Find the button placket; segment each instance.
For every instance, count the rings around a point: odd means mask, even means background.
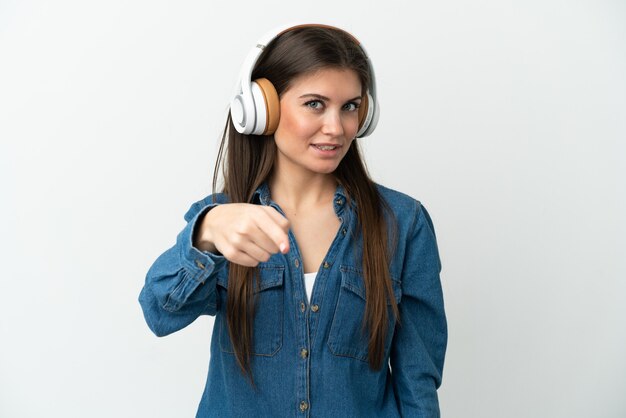
[[[303,321],[304,332],[302,344],[305,345],[308,338],[306,336],[307,323],[306,314],[307,304],[303,300],[299,300],[299,305],[300,311],[304,314],[301,320]],[[295,274],[303,277],[304,271],[300,272],[299,269],[301,267],[299,258],[293,258],[293,264],[296,270]],[[308,373],[308,362],[304,361],[299,368],[299,372],[305,377]],[[308,383],[304,383],[309,379],[302,379],[303,385],[299,388],[298,392],[305,395],[308,393]],[[304,413],[308,410],[309,406],[308,402],[305,400],[301,400],[299,407],[300,412]],[[309,354],[308,350],[302,346],[298,354],[302,359],[306,360]]]

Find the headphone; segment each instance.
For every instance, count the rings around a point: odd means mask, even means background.
[[[247,56],[244,62],[230,105],[231,118],[236,130],[240,133],[250,135],[271,135],[276,131],[280,117],[280,109],[279,98],[275,88],[267,78],[261,78],[251,81],[251,75],[254,67],[262,52],[272,40],[286,32],[303,27],[318,27],[339,30],[349,35],[362,50],[368,62],[371,79],[367,92],[358,110],[359,128],[356,137],[364,137],[370,135],[376,127],[379,116],[379,107],[376,97],[376,86],[373,66],[365,49],[353,35],[339,28],[323,24],[298,24],[279,27],[265,34]]]

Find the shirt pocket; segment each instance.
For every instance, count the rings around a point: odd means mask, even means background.
[[[362,270],[352,266],[340,265],[341,283],[338,299],[329,333],[327,344],[332,354],[338,356],[351,357],[366,362],[368,361],[368,341],[370,333],[366,323],[365,330],[361,331],[363,318],[365,313],[365,304],[366,300],[364,279]],[[389,327],[385,344],[385,356],[388,355],[395,328],[395,323],[390,300],[387,300]],[[400,303],[402,294],[400,281],[392,276],[392,286],[396,302]]]
[[[251,354],[261,356],[273,356],[282,348],[283,336],[284,266],[280,264],[259,264],[260,288],[254,291],[256,299],[255,304],[256,312],[253,325],[253,345]],[[228,280],[225,273],[217,278],[217,289],[220,302],[219,310],[216,316],[215,325],[219,332],[219,344],[221,351],[234,354],[234,350],[230,338],[226,321],[226,303],[228,292]]]

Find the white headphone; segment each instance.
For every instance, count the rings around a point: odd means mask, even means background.
[[[230,113],[234,126],[239,133],[251,135],[271,135],[276,131],[280,117],[280,108],[278,95],[272,83],[267,78],[262,78],[252,81],[251,76],[254,67],[261,53],[272,40],[285,32],[302,27],[318,27],[336,29],[346,33],[359,45],[367,59],[371,76],[370,84],[359,108],[359,129],[355,137],[364,137],[370,135],[376,127],[379,116],[379,106],[376,99],[376,86],[373,66],[365,49],[356,38],[349,33],[339,28],[323,24],[301,24],[295,25],[282,26],[267,33],[261,38],[247,56],[242,67],[241,71],[230,106]]]

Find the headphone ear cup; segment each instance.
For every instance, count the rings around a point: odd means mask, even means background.
[[[266,116],[267,114],[264,96],[258,84],[254,82],[250,84],[253,101],[254,123],[251,127],[249,134],[254,135],[258,135],[264,131],[266,124]]]
[[[373,106],[373,110],[371,118],[366,135],[370,135],[376,127],[379,119],[380,107],[378,101],[374,99],[375,105]]]
[[[366,94],[366,95],[362,97],[362,100],[358,110],[358,116],[359,126],[358,131],[360,132],[362,128],[365,121],[368,110],[369,104],[369,94]]]
[[[360,108],[359,106],[359,121],[360,119],[359,128],[356,137],[361,137],[368,136],[374,129],[377,123],[378,117],[378,113],[377,104],[368,91],[365,97],[364,95]]]
[[[252,83],[257,85],[263,97],[264,126],[259,126],[254,130],[260,132],[256,135],[271,135],[276,131],[280,118],[280,101],[276,90],[272,83],[266,78],[259,78]],[[257,114],[261,113],[257,108]]]
[[[230,105],[230,111],[232,122],[234,126],[239,133],[244,133],[245,129],[246,116],[245,113],[242,95],[238,94],[232,98]]]

